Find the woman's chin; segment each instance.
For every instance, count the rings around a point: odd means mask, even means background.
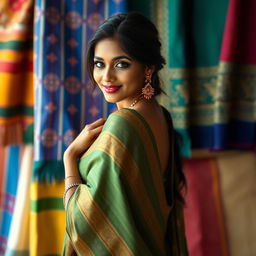
[[[106,101],[109,103],[117,103],[118,101],[118,99],[117,98],[112,96],[113,95],[108,95],[104,93],[105,102]]]
[[[118,101],[110,98],[108,97],[104,97],[106,102],[111,103],[117,103]]]

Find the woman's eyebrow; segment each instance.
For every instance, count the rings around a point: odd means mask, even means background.
[[[123,55],[122,56],[118,56],[113,58],[112,61],[115,61],[119,59],[127,59],[131,61],[133,60],[127,56]],[[94,56],[94,59],[100,60],[104,60],[104,59],[98,56]]]

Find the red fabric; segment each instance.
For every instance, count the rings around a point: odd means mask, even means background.
[[[256,0],[247,0],[246,2],[239,0],[230,0],[226,21],[225,31],[223,41],[221,55],[221,61],[230,62],[234,62],[238,64],[256,64],[256,47],[255,49],[256,41]]]
[[[186,205],[184,213],[185,217],[186,234],[187,238],[189,253],[190,256],[225,256],[229,255],[224,222],[221,205],[219,189],[218,172],[215,160],[213,159],[193,159],[184,161],[184,171],[187,179],[188,189],[186,197]]]

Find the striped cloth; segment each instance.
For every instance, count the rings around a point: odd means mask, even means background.
[[[0,145],[5,146],[3,145],[15,144],[25,142],[32,142],[33,138],[33,106],[34,102],[33,91],[33,51],[32,47],[33,29],[33,13],[32,9],[33,5],[33,0],[15,1],[2,0],[0,4],[0,79],[1,83],[0,90]]]
[[[163,53],[167,58],[167,67],[163,74],[166,86],[166,91],[169,97],[164,99],[163,103],[172,113],[175,127],[183,137],[183,156],[191,156],[191,149],[198,148],[210,148],[214,147],[212,138],[215,136],[213,126],[215,122],[215,106],[217,86],[218,68],[219,60],[228,4],[229,0],[221,0],[211,1],[197,0],[192,2],[184,0],[172,0],[168,1],[162,0],[163,3],[161,7],[162,12],[158,11],[158,23],[161,28],[160,30],[164,45]],[[220,138],[217,134],[216,139]]]
[[[184,213],[187,239],[189,252],[191,256],[226,256],[230,255],[229,252],[228,239],[222,201],[223,197],[221,193],[220,184],[219,170],[217,162],[215,158],[206,158],[204,159],[192,159],[184,161],[184,171],[186,175],[188,190],[186,196],[186,205]]]
[[[7,249],[5,253],[6,256],[10,256],[29,255],[29,224],[30,192],[29,194],[30,188],[30,184],[32,171],[33,155],[33,149],[32,145],[24,146],[22,155],[21,160],[18,183],[17,192],[11,224],[8,238]]]
[[[29,243],[30,245],[29,250],[30,256],[47,255],[60,255],[61,253],[64,238],[65,226],[65,214],[63,206],[63,202],[62,198],[64,189],[64,182],[49,184],[41,184],[34,181],[31,185],[30,196],[31,201],[30,210],[30,239]]]
[[[20,159],[22,155],[22,148],[18,146],[10,146],[8,147],[0,147],[0,207],[0,255],[4,255],[6,249],[14,210],[19,175],[20,163]]]
[[[256,142],[255,138],[256,130],[256,52],[255,48],[256,40],[255,28],[256,24],[256,19],[254,18],[256,14],[256,2],[253,0],[249,0],[245,6],[238,0],[230,0],[227,15],[225,30],[220,58],[219,73],[217,91],[217,98],[215,106],[216,111],[214,133],[215,131],[214,145],[216,149],[231,148],[250,150],[256,150]]]
[[[79,164],[79,169],[84,183],[77,188],[68,203],[66,211],[66,224],[67,234],[64,255],[72,255],[73,250],[79,255],[91,255],[100,256],[115,255],[154,256],[167,255],[178,256],[187,254],[182,211],[180,205],[175,203],[171,215],[175,221],[169,228],[169,234],[173,236],[166,240],[166,232],[169,222],[170,207],[167,203],[164,186],[164,174],[160,162],[155,139],[150,127],[142,116],[133,109],[120,109],[109,116],[100,135],[82,157]],[[167,254],[166,241],[171,251]]]

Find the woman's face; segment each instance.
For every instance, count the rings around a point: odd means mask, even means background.
[[[121,49],[117,40],[113,38],[107,38],[100,41],[96,44],[94,58],[94,63],[93,76],[96,82],[102,91],[106,100],[106,101],[116,103],[118,108],[129,107],[137,97],[141,94],[141,90],[144,85],[145,75],[146,70],[144,65],[137,61],[133,59],[128,55]]]

